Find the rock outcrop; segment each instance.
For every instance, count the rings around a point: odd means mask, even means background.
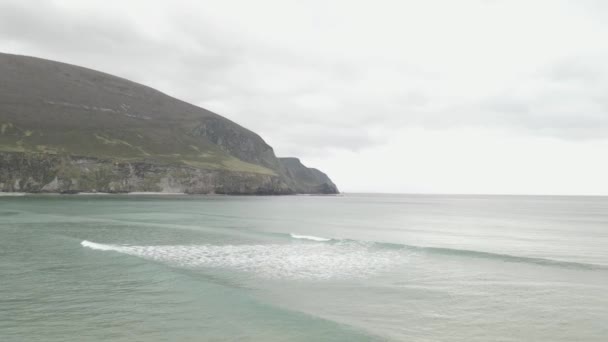
[[[339,193],[336,186],[326,174],[316,169],[307,167],[302,164],[298,158],[279,158],[281,174],[291,189],[298,193],[308,193],[331,194]]]

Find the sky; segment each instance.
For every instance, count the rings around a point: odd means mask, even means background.
[[[162,1],[0,0],[0,51],[46,58],[84,66],[133,80],[222,115],[260,134],[280,156],[298,156],[305,164],[325,171],[343,192],[608,195],[608,3],[604,1],[516,0],[405,1],[379,0],[274,0]]]

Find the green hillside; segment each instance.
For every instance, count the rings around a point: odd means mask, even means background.
[[[103,157],[125,160],[148,160],[165,163],[183,163],[205,168],[224,169],[275,174],[272,169],[241,160],[231,155],[204,137],[196,134],[194,129],[208,119],[224,121],[225,125],[241,131],[243,136],[250,136],[255,139],[255,134],[213,113],[170,97],[150,88],[116,77],[80,67],[33,58],[0,54],[0,74],[2,78],[0,85],[0,151],[37,152]]]
[[[281,188],[280,192],[314,192],[318,189],[336,189],[325,175],[305,180],[302,184],[290,175],[311,173],[288,172],[271,147],[257,134],[217,114],[174,98],[146,86],[104,73],[72,65],[37,58],[4,54],[0,54],[0,153],[40,154],[69,157],[88,157],[115,163],[144,163],[152,165],[190,168],[202,170],[255,174],[275,177],[263,181],[273,183],[272,187]],[[18,179],[17,171],[12,170],[9,179]],[[224,186],[214,179],[214,187]],[[42,180],[33,182],[43,188]]]

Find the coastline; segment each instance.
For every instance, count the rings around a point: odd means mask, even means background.
[[[196,193],[174,192],[96,192],[17,192],[4,192],[0,191],[0,197],[10,197],[33,196],[54,196],[58,195],[79,196],[105,196],[109,195],[132,196],[213,196],[236,196],[259,197],[293,196],[310,196],[315,197],[319,196],[326,197],[330,197],[341,196],[341,193],[335,194],[300,194],[296,193],[292,194],[269,194],[235,193]]]

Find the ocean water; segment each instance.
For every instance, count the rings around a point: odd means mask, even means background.
[[[608,197],[585,197],[371,195],[243,197],[213,196],[53,196],[0,197],[0,341],[480,341],[608,341]]]

